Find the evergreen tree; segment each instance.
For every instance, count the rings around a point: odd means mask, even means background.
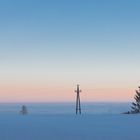
[[[20,112],[22,115],[27,115],[28,114],[27,107],[24,105],[23,105]]]
[[[139,90],[136,90],[136,94],[134,98],[135,100],[135,102],[133,102],[131,107],[132,109],[131,113],[140,113],[140,88],[139,86]]]

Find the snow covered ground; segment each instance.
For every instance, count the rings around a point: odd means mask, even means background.
[[[25,103],[29,111],[29,113],[33,115],[38,114],[75,114],[75,103]],[[130,109],[131,103],[107,103],[100,102],[96,103],[83,103],[81,104],[82,108],[82,113],[85,114],[119,114],[123,112],[129,111]],[[21,103],[10,103],[8,104],[0,104],[0,114],[5,114],[9,115],[13,114],[17,114],[23,104]]]
[[[81,115],[69,114],[51,114],[41,113],[37,114],[37,113],[26,115],[28,116],[22,116],[17,113],[4,113],[1,106],[0,117],[0,140],[135,140],[135,139],[139,140],[140,138],[140,115],[132,115],[114,114],[110,113],[106,114],[107,113],[93,114],[84,114],[80,116]]]
[[[140,115],[83,115],[79,116],[73,115],[30,115],[26,116],[12,115],[8,116],[2,115],[0,117],[0,140],[131,140],[140,139]]]

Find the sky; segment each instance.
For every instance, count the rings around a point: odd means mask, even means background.
[[[115,101],[119,102],[126,101],[132,101],[136,90],[140,84],[140,24],[140,0],[58,0],[4,0],[0,2],[0,102],[71,102],[75,101],[76,92],[74,93],[77,84],[80,84],[80,88],[82,89],[81,98],[82,101],[90,102],[107,101]]]

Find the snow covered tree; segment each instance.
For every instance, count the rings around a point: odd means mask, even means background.
[[[134,98],[135,100],[136,101],[132,103],[132,108],[131,106],[132,110],[131,113],[140,113],[140,88],[139,86],[139,90],[136,90],[136,94]]]
[[[28,113],[28,112],[27,108],[24,104],[21,109],[20,114],[25,115],[29,114]]]

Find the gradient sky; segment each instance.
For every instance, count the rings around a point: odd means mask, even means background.
[[[38,102],[75,101],[75,92],[76,84],[80,84],[82,90],[81,97],[83,101],[132,101],[135,91],[140,84],[140,0],[19,0],[4,0],[0,2],[0,102]]]

